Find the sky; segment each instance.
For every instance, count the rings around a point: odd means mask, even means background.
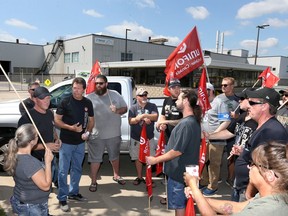
[[[67,39],[90,34],[101,34],[116,37],[125,38],[126,29],[132,29],[126,33],[128,39],[148,42],[148,38],[168,38],[167,45],[177,46],[193,28],[197,27],[202,49],[216,52],[216,32],[220,31],[220,35],[224,34],[223,50],[244,49],[249,51],[249,56],[255,56],[258,26],[266,24],[270,26],[259,30],[258,56],[288,56],[288,0],[259,0],[255,1],[241,0],[118,0],[13,0],[0,0],[1,9],[0,16],[0,41],[15,42],[18,38],[20,43],[42,44],[51,43],[58,39]],[[221,51],[221,36],[218,49]]]

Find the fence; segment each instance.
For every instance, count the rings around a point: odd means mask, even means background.
[[[50,85],[46,87],[52,86],[68,78],[73,78],[74,76],[73,74],[69,75],[65,74],[44,74],[36,75],[31,73],[31,74],[18,73],[14,73],[8,75],[16,90],[21,91],[23,90],[26,91],[29,83],[37,81],[39,81],[41,85],[42,85],[46,86],[45,81],[49,80],[50,81]],[[4,75],[0,75],[0,91],[9,91],[13,90],[11,86],[8,81]]]

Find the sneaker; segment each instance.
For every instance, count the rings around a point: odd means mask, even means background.
[[[201,191],[207,188],[207,185],[203,185],[199,184],[199,187],[198,187]]]
[[[82,195],[78,193],[77,195],[70,195],[69,194],[68,199],[72,200],[83,201],[88,200],[82,196]]]
[[[215,194],[218,190],[218,189],[213,190],[211,189],[207,188],[203,190],[202,193],[207,196],[210,196]]]
[[[68,212],[69,211],[69,207],[67,203],[67,201],[59,201],[60,207],[60,209],[64,212]]]

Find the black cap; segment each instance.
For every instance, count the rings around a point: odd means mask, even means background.
[[[38,98],[42,100],[43,99],[47,96],[50,96],[50,93],[47,88],[43,87],[37,87],[34,91],[33,97]]]
[[[179,80],[177,79],[176,79],[172,78],[174,79],[170,79],[168,83],[168,87],[170,88],[171,87],[177,86],[181,86],[181,84]]]
[[[278,92],[281,94],[288,93],[288,87],[287,89],[283,89]]]
[[[259,98],[263,99],[269,103],[270,104],[277,108],[279,105],[280,95],[275,89],[271,88],[263,87],[264,88],[260,88],[253,90],[247,90],[246,93],[248,98]]]
[[[239,98],[247,98],[247,91],[252,91],[256,89],[254,88],[246,88],[242,90],[242,92],[235,93],[235,95]]]

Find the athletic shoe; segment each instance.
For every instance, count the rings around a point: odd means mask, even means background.
[[[70,195],[69,194],[68,199],[73,200],[79,201],[83,201],[88,200],[82,196],[82,195],[78,193],[77,195]]]
[[[68,212],[69,211],[69,207],[67,203],[67,201],[59,201],[60,207],[60,209],[64,212]]]
[[[218,189],[213,190],[211,189],[206,188],[206,189],[203,190],[202,193],[207,196],[210,196],[215,194],[218,190]]]

